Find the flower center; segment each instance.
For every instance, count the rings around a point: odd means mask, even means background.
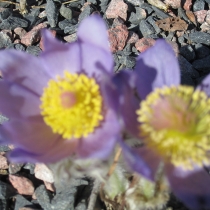
[[[185,169],[191,169],[196,165],[200,166],[210,163],[209,157],[210,143],[210,100],[204,91],[194,90],[192,87],[182,86],[177,87],[174,86],[170,87],[158,88],[147,96],[146,100],[141,103],[141,108],[137,111],[140,133],[141,136],[146,139],[145,144],[158,153],[165,161],[169,161],[176,166],[180,166]]]
[[[103,119],[102,112],[102,97],[100,93],[100,89],[94,78],[90,78],[83,74],[72,74],[66,71],[64,73],[64,79],[58,76],[56,80],[50,80],[47,87],[45,88],[43,94],[41,98],[42,103],[40,107],[45,123],[51,127],[54,133],[60,134],[65,138],[78,138],[85,137],[89,134],[93,132],[96,127],[100,125],[101,120]]]

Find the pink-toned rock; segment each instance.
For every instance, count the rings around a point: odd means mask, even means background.
[[[9,180],[15,189],[17,189],[18,193],[24,195],[33,195],[34,191],[34,187],[32,182],[28,179],[25,177],[13,175],[10,174],[9,176]]]
[[[35,175],[35,177],[39,179],[47,182],[52,183],[54,182],[54,179],[52,171],[44,164],[36,164],[34,171]]]
[[[26,30],[20,27],[18,27],[14,29],[14,33],[16,34],[19,39],[20,39],[27,33]]]
[[[40,30],[47,27],[47,25],[44,21],[44,23],[41,23],[36,26],[30,31],[24,35],[21,39],[21,43],[27,46],[29,46],[39,41],[41,37],[40,32]]]
[[[177,38],[178,37],[180,37],[184,35],[185,31],[176,31]]]
[[[110,45],[111,52],[115,52],[119,50],[122,50],[124,47],[126,43],[128,36],[128,31],[126,26],[124,25],[119,25],[114,28],[112,28],[108,30],[108,34]]]
[[[42,36],[40,40],[39,46],[43,51],[44,49],[43,40]],[[51,34],[55,37],[56,35],[56,31],[54,30],[50,30]]]
[[[127,15],[128,5],[123,2],[125,1],[121,0],[111,0],[111,2],[108,7],[105,13],[105,14],[108,19],[110,18],[114,18],[121,17],[125,22],[127,18]]]
[[[155,40],[151,38],[142,38],[138,40],[135,44],[136,49],[141,52],[143,52],[155,44]]]
[[[89,5],[91,5],[91,3],[89,2],[85,2],[80,10],[83,11],[84,11],[85,8]]]
[[[164,2],[165,4],[170,6],[175,9],[179,9],[177,8],[181,7],[181,0],[164,0]]]
[[[21,40],[20,39],[16,39],[14,42],[14,44],[20,44],[21,42]]]
[[[208,10],[207,13],[205,20],[205,23],[206,21],[209,25],[210,23],[210,10]]]
[[[185,10],[190,10],[192,5],[192,0],[186,0],[183,7]]]
[[[55,188],[53,183],[51,183],[44,181],[44,182],[46,189],[48,189],[50,191],[55,192]]]
[[[9,167],[8,163],[7,158],[2,155],[0,155],[0,169],[8,169]]]
[[[68,35],[63,38],[64,40],[70,43],[76,41],[77,37],[76,33],[75,33]]]
[[[197,22],[201,24],[204,23],[207,13],[207,10],[202,10],[194,12],[194,14],[196,18]]]
[[[136,32],[130,31],[129,30],[128,40],[127,38],[127,43],[131,43],[129,44],[136,43],[139,39],[139,38],[138,34],[134,33]]]

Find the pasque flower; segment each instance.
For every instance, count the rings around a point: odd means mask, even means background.
[[[10,158],[14,161],[19,161],[24,162],[28,161],[35,162],[53,162],[69,156],[73,155],[79,158],[107,158],[111,152],[115,144],[120,129],[115,112],[109,104],[112,101],[106,99],[106,89],[103,84],[112,77],[113,71],[113,60],[112,55],[109,49],[107,33],[105,25],[101,18],[97,15],[93,15],[82,22],[78,29],[76,42],[65,44],[60,42],[51,36],[48,30],[43,31],[43,36],[44,50],[39,57],[35,57],[23,52],[11,50],[2,50],[0,53],[0,68],[3,75],[3,79],[0,83],[0,95],[1,99],[0,108],[1,112],[9,118],[9,121],[4,123],[0,128],[1,142],[9,144],[13,144],[16,148],[10,153]]]
[[[144,144],[134,149],[123,142],[121,143],[126,160],[132,169],[144,175],[149,179],[153,180],[160,163],[164,163],[164,171],[173,192],[189,207],[192,209],[210,208],[210,177],[204,169],[204,166],[208,167],[210,163],[209,153],[210,149],[210,76],[207,76],[197,88],[183,85],[180,84],[180,72],[179,65],[171,46],[163,40],[158,40],[154,46],[139,55],[134,72],[135,75],[129,72],[123,72],[117,76],[114,80],[118,88],[121,83],[119,90],[121,95],[120,100],[120,109],[124,124],[129,132]],[[141,102],[139,103],[136,97],[132,97],[132,90],[138,96]],[[128,103],[131,106],[128,111]]]

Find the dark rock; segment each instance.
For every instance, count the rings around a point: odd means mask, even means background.
[[[204,10],[205,4],[204,0],[196,0],[193,5],[193,11],[196,12],[197,11]]]
[[[32,206],[33,204],[21,195],[18,194],[15,198],[16,198],[15,207],[15,209],[13,210],[18,210],[23,207],[28,206]]]
[[[185,75],[189,75],[190,77],[194,79],[194,78],[198,78],[200,76],[198,72],[194,68],[182,55],[179,55],[178,58],[179,63],[181,72],[182,73]]]
[[[25,20],[18,17],[9,16],[7,19],[3,20],[0,24],[0,29],[14,30],[15,28],[20,27],[24,28],[28,27],[28,22]]]
[[[11,14],[12,12],[13,11],[9,8],[5,8],[4,10],[0,12],[0,21],[7,19]]]
[[[184,10],[180,7],[178,9],[178,15],[181,19],[182,18],[189,23],[191,22],[187,16]]]
[[[109,0],[100,0],[101,3],[100,4],[101,10],[104,14],[106,10],[109,2]]]
[[[145,20],[141,20],[140,24],[139,25],[140,32],[141,32],[144,37],[146,37],[151,34],[154,34],[155,33],[155,29],[151,26],[153,25],[151,25]]]
[[[155,11],[156,15],[162,19],[166,18],[170,17],[172,17],[158,8],[154,6],[152,6],[152,9]]]
[[[8,209],[7,204],[7,200],[3,199],[0,199],[0,209],[3,210],[7,210]]]
[[[28,46],[26,50],[27,53],[37,56],[40,54],[41,50],[38,46]]]
[[[26,169],[28,169],[30,172],[30,174],[34,174],[35,164],[31,163],[26,163],[23,168]]]
[[[137,7],[136,8],[136,13],[132,12],[131,13],[129,20],[132,24],[137,25],[141,22],[140,21],[146,18],[146,13],[144,9]]]
[[[64,33],[67,34],[72,34],[76,32],[77,31],[78,25],[71,25],[73,26],[68,26],[64,28]]]
[[[7,152],[11,150],[11,148],[7,145],[0,145],[0,152]]]
[[[131,44],[127,44],[123,50],[123,54],[126,55],[130,55],[132,53],[131,48]]]
[[[15,174],[20,171],[22,167],[24,164],[20,163],[10,163],[9,166],[9,173],[11,174]]]
[[[21,51],[25,51],[25,46],[24,46],[21,44],[12,44],[10,45],[5,48],[10,49],[15,49]]]
[[[195,53],[191,45],[186,45],[182,47],[181,47],[179,51],[181,52],[179,53],[189,61],[193,60],[195,57]]]
[[[29,29],[30,31],[32,27],[36,25],[34,24],[37,24],[37,22],[39,18],[40,17],[38,17],[40,13],[40,9],[38,8],[34,8],[36,9],[32,9],[31,8],[30,13],[29,13],[23,17],[27,20],[28,20],[29,24]]]
[[[60,9],[60,13],[65,19],[70,20],[72,19],[72,12],[71,8],[69,8],[65,6],[64,5],[63,3]]]
[[[120,65],[119,59],[117,55],[115,54],[113,54],[115,64],[114,69],[115,72],[119,69]]]
[[[157,25],[155,22],[158,20],[153,16],[149,16],[146,20],[148,21],[148,23],[152,25],[158,35],[160,33],[161,31],[161,30]]]
[[[182,85],[186,85],[195,87],[195,83],[193,79],[185,72],[186,73],[182,72],[181,75],[181,83]]]
[[[90,14],[94,11],[92,7],[89,5],[88,4],[80,14],[79,17],[79,22],[81,22],[81,21],[89,16],[90,16]]]
[[[128,56],[124,55],[120,58],[120,62],[123,66],[124,65],[125,68],[129,68],[130,69],[134,67],[136,63],[136,58],[132,56]]]
[[[95,5],[97,4],[97,0],[87,0],[87,2],[89,2]]]
[[[71,27],[71,26],[76,24],[77,23],[75,19],[70,20],[64,19],[64,20],[59,22],[58,25],[63,31],[65,27]]]
[[[48,21],[51,27],[56,27],[58,20],[58,15],[59,15],[57,6],[53,0],[47,0],[46,9],[46,13]]]
[[[5,183],[1,181],[0,182],[0,199],[7,199],[15,195],[16,194],[17,194],[16,190],[10,185]]]
[[[210,46],[210,34],[203,32],[197,31],[193,33],[190,33],[189,36],[189,41],[191,42],[204,44]]]
[[[210,49],[204,45],[200,44],[196,44],[195,47],[195,51],[197,59],[198,58],[203,58],[209,55],[210,53]]]
[[[8,34],[3,32],[0,32],[0,49],[3,48],[7,47],[8,46],[12,43],[12,41],[9,35],[8,37]]]
[[[210,55],[204,58],[193,61],[192,65],[194,65],[192,66],[198,70],[198,71],[202,71],[208,73],[206,72],[210,72]]]
[[[37,200],[43,209],[48,210],[52,210],[50,202],[51,202],[52,196],[46,189],[44,185],[40,185],[40,186],[36,188],[35,193]]]

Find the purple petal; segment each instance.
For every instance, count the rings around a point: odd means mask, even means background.
[[[100,48],[102,48],[107,51],[110,51],[108,39],[108,35],[107,30],[105,23],[102,18],[98,15],[91,15],[91,16],[82,21],[78,29],[77,35],[79,40],[82,42],[87,43],[94,45],[95,45]]]
[[[133,135],[137,137],[139,136],[139,132],[137,118],[136,110],[139,108],[139,101],[136,97],[135,95],[135,91],[134,87],[136,82],[135,80],[136,78],[132,71],[122,71],[116,75],[113,80],[114,83],[119,93],[119,100],[120,108],[119,106],[120,114],[121,114],[127,131],[128,131]]]
[[[29,91],[33,94],[40,96],[50,77],[47,73],[44,67],[43,61],[40,59],[36,57],[20,51],[10,50],[3,50],[1,51],[0,52],[0,69],[2,72],[4,80],[4,82],[11,84],[12,83],[20,84],[21,86]]]
[[[43,29],[42,29],[41,33],[42,37],[44,52],[50,51],[54,52],[52,51],[62,51],[66,49],[68,49],[68,44],[65,44],[60,41],[53,36],[50,31],[51,30]]]
[[[45,51],[41,54],[40,58],[43,62],[45,66],[46,70],[51,77],[55,79],[58,75],[62,77],[64,72],[64,71],[68,71],[72,73],[76,73],[80,72],[82,67],[81,64],[81,51],[80,46],[77,42],[66,45],[62,44],[63,43],[58,43],[59,47],[58,48],[51,51]]]
[[[32,153],[38,153],[38,154],[46,152],[47,150],[51,148],[60,137],[52,132],[50,127],[46,125],[43,121],[42,116],[38,116],[34,117],[31,117],[24,120],[14,120],[12,119],[0,126],[0,132],[5,140],[7,140],[12,143],[15,147],[24,149]]]
[[[191,209],[203,209],[210,208],[210,187],[209,189],[210,181],[210,177],[208,173],[202,168],[198,168],[194,170],[190,171],[189,170],[186,174],[181,168],[176,168],[170,165],[166,167],[166,170],[169,182],[173,192],[183,203]]]
[[[38,115],[40,114],[40,110],[39,108],[40,104],[40,100],[38,96],[32,92],[31,91],[30,89],[24,88],[26,87],[21,85],[21,80],[15,83],[8,83],[4,80],[3,80],[1,81],[0,82],[0,94],[2,99],[0,105],[0,109],[2,113],[10,119],[19,119],[22,117],[26,117]]]
[[[208,96],[209,98],[210,96],[210,75],[209,75],[206,77],[205,78],[201,83],[196,89],[204,91]]]
[[[112,55],[110,51],[106,51],[96,46],[92,45],[88,43],[81,43],[81,53],[80,57],[81,61],[82,69],[89,77],[103,77],[104,73],[103,72],[105,71],[111,74],[113,73],[113,68],[114,62],[113,64],[113,59]]]
[[[125,160],[130,168],[134,171],[140,174],[153,181],[155,180],[155,175],[160,163],[160,158],[145,147],[136,148],[136,149],[128,147],[126,144],[121,141],[120,144],[123,150],[123,153]]]
[[[61,138],[60,137],[50,148],[46,148],[45,152],[44,153],[40,153],[30,152],[26,150],[19,148],[12,150],[9,154],[9,159],[14,162],[23,162],[23,163],[27,162],[31,162],[35,163],[39,162],[48,163],[52,163],[60,160],[64,158],[69,157],[75,152],[77,146],[78,140],[64,140]]]
[[[145,99],[148,94],[156,88],[165,86],[178,85],[180,84],[180,71],[178,62],[174,52],[170,45],[165,41],[163,40],[157,40],[155,44],[155,45],[139,55],[135,69],[135,71],[137,75],[137,89],[138,93],[141,98],[141,99]]]
[[[97,158],[104,159],[108,157],[111,153],[113,150],[117,140],[120,131],[120,127],[118,121],[114,112],[110,109],[108,109],[104,120],[101,124],[101,126],[96,129],[93,133],[88,135],[86,138],[82,138],[78,146],[78,154],[79,158]]]

